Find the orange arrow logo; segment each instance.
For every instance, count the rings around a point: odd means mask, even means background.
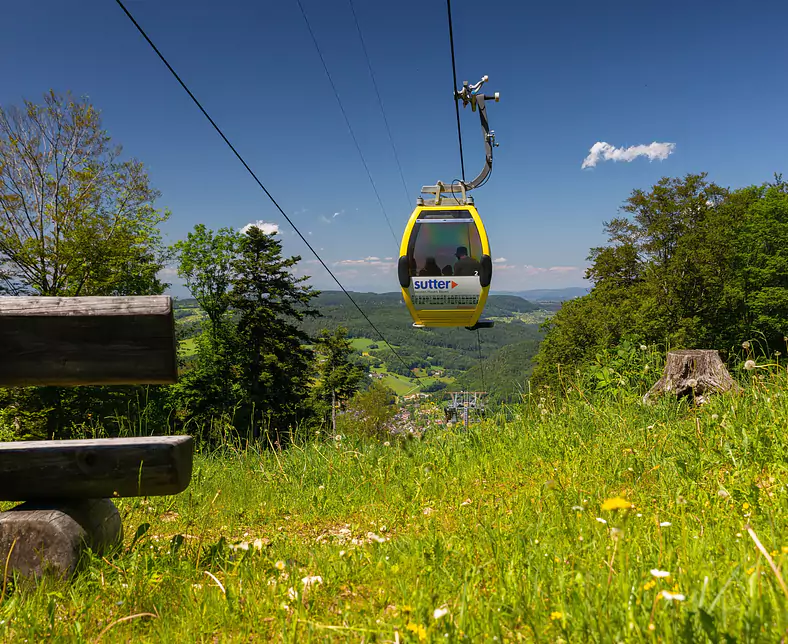
[[[451,287],[452,289],[456,287],[457,286],[459,285],[454,281],[451,282]]]

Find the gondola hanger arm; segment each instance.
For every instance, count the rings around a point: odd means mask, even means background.
[[[434,195],[434,205],[440,205],[443,193],[450,194],[452,200],[456,200],[459,192],[462,196],[461,203],[473,203],[473,199],[467,193],[483,184],[492,170],[493,156],[493,148],[498,146],[494,130],[490,130],[486,110],[486,100],[500,101],[500,93],[496,92],[490,96],[481,92],[483,84],[488,81],[489,77],[485,75],[479,82],[471,85],[465,80],[461,90],[455,92],[455,101],[463,101],[463,107],[471,106],[471,110],[475,112],[478,109],[485,146],[485,164],[478,176],[470,182],[458,181],[447,183],[440,181],[431,186],[422,186],[421,193]],[[424,204],[428,203],[420,197],[419,203]]]

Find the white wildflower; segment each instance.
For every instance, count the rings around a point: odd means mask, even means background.
[[[670,572],[657,569],[651,569],[651,571],[650,572],[652,576],[659,578],[666,578],[670,576]]]
[[[673,523],[666,521],[664,521],[660,523],[660,527],[670,527],[672,524]]]
[[[288,596],[291,600],[295,600],[298,598],[298,594],[292,587],[288,589]]]
[[[750,345],[749,341],[744,341],[741,346],[746,350],[750,349]]]
[[[597,517],[596,520],[596,521],[601,523],[603,524],[607,524],[607,522],[605,519]]]
[[[322,576],[317,575],[315,576],[307,576],[302,578],[302,582],[305,588],[307,588],[313,585],[319,585],[323,583],[323,579]]]
[[[434,619],[439,619],[443,617],[449,613],[449,609],[445,607],[441,607],[434,610],[433,615]]]
[[[661,591],[661,595],[665,600],[670,601],[685,601],[685,595],[678,593],[672,593],[668,591],[665,590]]]
[[[640,346],[640,350],[643,351],[647,351],[648,347],[646,345],[642,344]]]
[[[747,360],[744,365],[744,369],[749,371],[755,369],[756,365],[755,361],[751,360]]]

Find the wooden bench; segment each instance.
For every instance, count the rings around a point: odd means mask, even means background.
[[[112,497],[175,495],[188,487],[191,478],[193,442],[190,436],[153,436],[147,437],[78,440],[26,441],[0,443],[0,501],[24,502],[0,515],[0,578],[15,571],[24,576],[38,577],[47,570],[69,577],[75,571],[86,547],[100,554],[122,542],[122,524]],[[177,381],[176,342],[171,298],[166,296],[136,297],[0,297],[0,386],[61,385],[169,384]]]

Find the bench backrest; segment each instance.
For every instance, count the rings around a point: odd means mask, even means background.
[[[39,385],[65,385],[169,384],[177,381],[177,359],[172,300],[170,296],[125,296],[121,297],[0,297],[0,387]]]

